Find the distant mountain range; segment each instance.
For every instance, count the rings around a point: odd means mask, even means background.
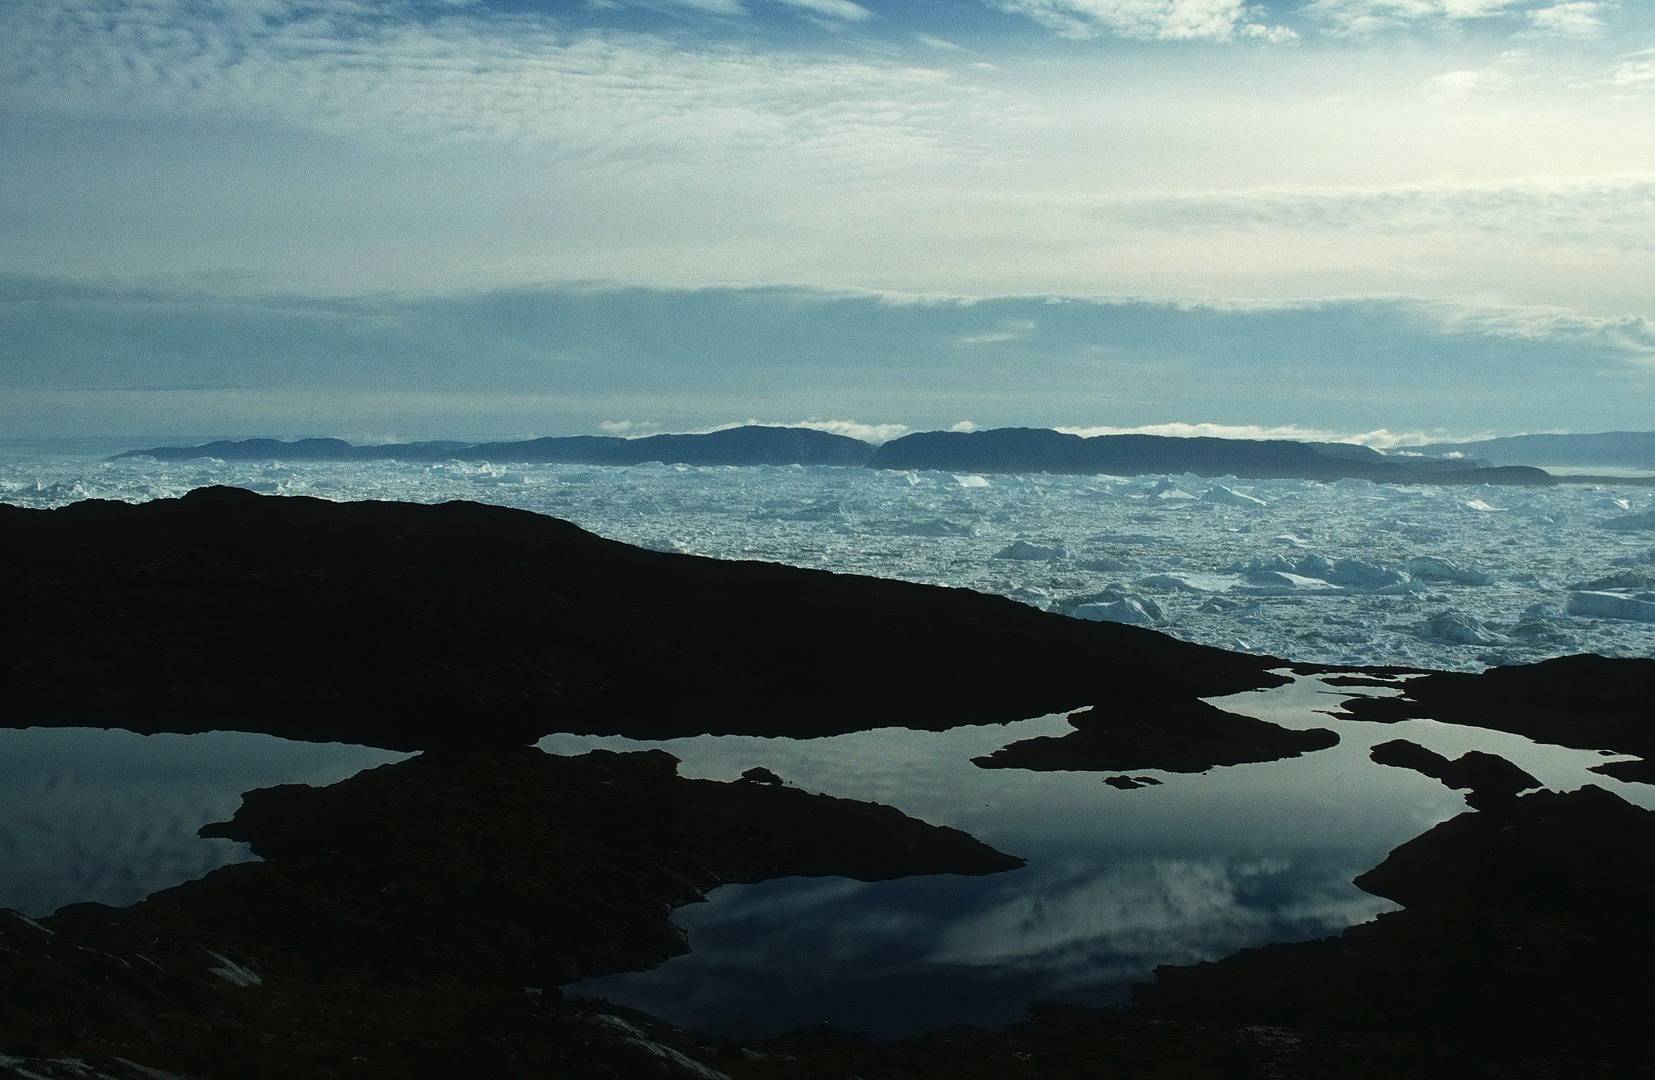
[[[290,441],[270,439],[223,440],[190,447],[159,447],[120,454],[116,458],[142,456],[172,461],[211,458],[226,460],[352,461],[375,460],[420,461],[447,460],[482,460],[507,462],[630,465],[652,462],[701,465],[865,465],[875,450],[869,443],[835,434],[796,427],[744,426],[702,434],[664,434],[632,439],[606,436],[547,437],[518,441],[469,442],[439,441],[359,445],[332,438],[313,438]]]
[[[1361,446],[1276,440],[1250,440],[1139,435],[1107,435],[1088,438],[1047,429],[1009,428],[972,432],[921,432],[887,442],[873,454],[870,465],[883,468],[968,470],[974,472],[1034,472],[1126,475],[1185,472],[1211,476],[1231,475],[1244,478],[1365,479],[1384,482],[1447,483],[1546,484],[1554,481],[1541,470],[1492,468],[1480,461],[1452,458],[1395,458]]]
[[[1176,473],[1253,478],[1364,479],[1382,482],[1542,485],[1556,482],[1548,473],[1529,467],[1492,467],[1485,461],[1460,457],[1390,456],[1349,444],[1132,435],[1078,436],[1048,429],[1012,428],[970,432],[919,432],[877,446],[845,436],[803,428],[747,426],[703,434],[659,435],[634,439],[594,436],[550,437],[508,442],[433,441],[362,446],[331,438],[227,440],[186,447],[168,446],[130,451],[116,457],[149,457],[164,460],[410,461],[479,460],[502,462],[631,465],[653,462],[700,465],[824,465],[979,472],[1031,472],[1126,475]]]
[[[1410,453],[1433,456],[1457,454],[1483,459],[1495,464],[1577,468],[1617,468],[1655,471],[1655,432],[1620,431],[1589,434],[1530,434],[1459,443],[1441,443],[1409,448]]]

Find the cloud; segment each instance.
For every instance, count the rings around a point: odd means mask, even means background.
[[[1386,297],[1241,303],[1044,296],[920,297],[898,304],[887,294],[774,287],[694,290],[543,286],[437,295],[251,296],[0,277],[0,427],[18,434],[328,434],[343,431],[394,431],[410,436],[709,430],[735,421],[803,426],[878,442],[918,429],[944,429],[966,417],[984,427],[1068,423],[1077,429],[1352,440],[1378,446],[1406,443],[1413,435],[1552,427],[1646,426],[1655,404],[1655,327],[1643,316]],[[938,347],[982,328],[1031,323],[1010,364],[1003,349]]]
[[[268,0],[246,5],[218,0],[69,0],[59,5],[10,5],[0,10],[0,81],[20,97],[64,107],[132,115],[191,114],[235,123],[256,120],[408,150],[411,144],[546,150],[588,168],[666,159],[728,167],[777,154],[807,157],[833,173],[931,154],[946,141],[936,129],[967,130],[975,92],[944,71],[877,56],[834,56],[798,50],[607,29],[572,28],[549,16],[503,14],[467,5],[434,9],[406,0],[376,4]],[[849,0],[775,0],[792,9],[841,20],[865,19],[869,11]],[[740,4],[695,0],[703,10],[735,15]]]
[[[912,427],[901,423],[868,423],[854,420],[832,419],[814,419],[790,421],[778,421],[750,418],[738,421],[731,421],[715,425],[704,430],[721,430],[744,426],[766,426],[799,428],[827,432],[875,444],[881,444],[911,433]]]
[[[1492,307],[1446,303],[1437,305],[1444,330],[1452,333],[1488,337],[1502,337],[1517,340],[1596,345],[1621,352],[1655,365],[1655,320],[1639,315],[1600,316],[1551,307]]]
[[[1623,55],[1602,83],[1623,90],[1641,89],[1655,87],[1655,49],[1649,49]]]
[[[1085,38],[1105,34],[1134,39],[1170,41],[1229,41],[1237,36],[1283,42],[1296,36],[1289,28],[1264,24],[1255,21],[1259,9],[1242,0],[997,0],[1001,9],[1035,20],[1068,37]]]
[[[1577,37],[1591,37],[1600,34],[1604,28],[1603,16],[1608,5],[1597,0],[1567,0],[1550,6],[1529,11],[1528,16],[1534,29],[1542,32]]]
[[[1209,422],[1168,421],[1160,423],[1124,426],[1095,425],[1087,426],[1058,426],[1057,430],[1086,437],[1125,434],[1141,434],[1180,437],[1204,437],[1251,440],[1284,440],[1349,443],[1384,449],[1444,440],[1443,432],[1374,430],[1365,432],[1339,431],[1294,424],[1281,425],[1233,424]]]
[[[1525,23],[1535,31],[1587,37],[1601,30],[1603,17],[1616,6],[1612,0],[1310,0],[1304,10],[1337,34],[1364,35],[1409,28],[1504,22],[1518,28]]]
[[[1655,175],[1627,175],[1598,178],[1545,178],[1333,188],[1259,188],[1245,191],[1160,194],[1096,200],[1097,213],[1167,228],[1273,231],[1283,229],[1420,235],[1497,234],[1513,242],[1520,236],[1542,244],[1582,244],[1646,251],[1655,241]],[[1510,85],[1522,57],[1517,53],[1494,68],[1447,73],[1426,85],[1442,93],[1467,93]]]
[[[1514,80],[1510,71],[1502,67],[1489,67],[1474,69],[1464,69],[1446,72],[1428,79],[1422,86],[1423,91],[1429,95],[1453,98],[1495,93],[1508,89],[1513,85]]]
[[[620,420],[606,419],[598,422],[597,426],[599,431],[606,435],[622,437],[639,437],[659,433],[663,430],[662,424],[654,421]]]
[[[1009,344],[1027,339],[1036,329],[1036,323],[1032,320],[1005,320],[992,328],[955,337],[954,344],[966,347]]]
[[[851,0],[775,0],[775,2],[820,16],[847,21],[861,21],[871,17],[871,13],[865,8]]]

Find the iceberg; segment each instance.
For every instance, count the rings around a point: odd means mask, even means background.
[[[1507,638],[1490,630],[1478,619],[1458,612],[1443,611],[1430,616],[1420,628],[1419,635],[1427,640],[1454,644],[1483,646],[1510,644]]]
[[[1097,602],[1081,604],[1071,609],[1068,613],[1073,617],[1091,621],[1103,621],[1143,626],[1157,626],[1163,621],[1159,606],[1147,598],[1124,595],[1121,599],[1108,603]]]
[[[1572,594],[1568,603],[1567,610],[1569,614],[1591,618],[1602,618],[1646,622],[1655,622],[1655,592],[1633,595],[1604,591],[1585,591]]]
[[[1243,584],[1237,587],[1241,591],[1255,593],[1293,593],[1309,591],[1333,591],[1337,587],[1324,580],[1286,571],[1266,570],[1256,570],[1243,574]]]
[[[1407,560],[1406,569],[1414,580],[1477,586],[1491,585],[1494,580],[1491,576],[1478,570],[1460,566],[1447,560],[1432,556],[1417,556]]]
[[[1201,495],[1200,499],[1206,502],[1251,509],[1263,509],[1269,505],[1265,500],[1243,493],[1222,485],[1214,485]]]
[[[1604,528],[1621,531],[1637,531],[1655,529],[1655,509],[1639,513],[1627,515],[1607,520],[1602,523]]]
[[[996,553],[993,557],[999,559],[1027,561],[1050,561],[1064,558],[1068,555],[1066,549],[1059,545],[1045,545],[1019,539]]]
[[[1342,558],[1335,561],[1321,576],[1331,583],[1353,589],[1374,590],[1404,586],[1410,581],[1408,575],[1394,569],[1352,558]]]

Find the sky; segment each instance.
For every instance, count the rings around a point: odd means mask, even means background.
[[[746,420],[811,423],[873,437],[965,424],[1359,437],[1380,446],[1428,436],[1655,427],[1655,3],[1639,0],[422,0],[0,0],[0,433],[419,436],[690,430]]]

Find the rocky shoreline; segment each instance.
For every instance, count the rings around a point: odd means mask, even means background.
[[[669,914],[719,884],[799,874],[862,877],[1016,872],[1018,857],[883,806],[804,793],[757,766],[733,783],[683,779],[664,752],[555,756],[524,745],[545,732],[820,734],[896,722],[941,727],[1078,709],[1070,736],[1016,743],[982,763],[1028,768],[1189,771],[1314,751],[1337,737],[1228,714],[1198,699],[1279,682],[1282,661],[1187,645],[1141,629],[1077,621],[966,591],[639,551],[532,514],[468,505],[334,504],[213,489],[142,507],[96,502],[48,512],[0,508],[0,563],[16,603],[0,659],[5,723],[102,723],[149,731],[236,728],[426,751],[324,788],[286,786],[249,792],[235,817],[204,832],[248,842],[264,861],[227,867],[123,909],[74,904],[45,919],[0,917],[0,1077],[503,1075],[721,1077],[1639,1076],[1652,1073],[1645,1027],[1655,940],[1644,915],[1655,900],[1655,815],[1600,789],[1522,794],[1526,779],[1483,759],[1452,761],[1395,744],[1378,756],[1472,789],[1477,807],[1404,844],[1356,883],[1404,908],[1324,940],[1247,950],[1215,963],[1161,969],[1128,1009],[1043,1006],[1008,1031],[957,1030],[881,1044],[820,1031],[749,1046],[719,1045],[633,1012],[563,999],[556,987],[580,976],[650,966],[686,948]],[[1650,753],[1649,662],[1577,657],[1477,676],[1347,672],[1347,685],[1399,685],[1407,696],[1345,703],[1357,720],[1432,717],[1589,749]]]

